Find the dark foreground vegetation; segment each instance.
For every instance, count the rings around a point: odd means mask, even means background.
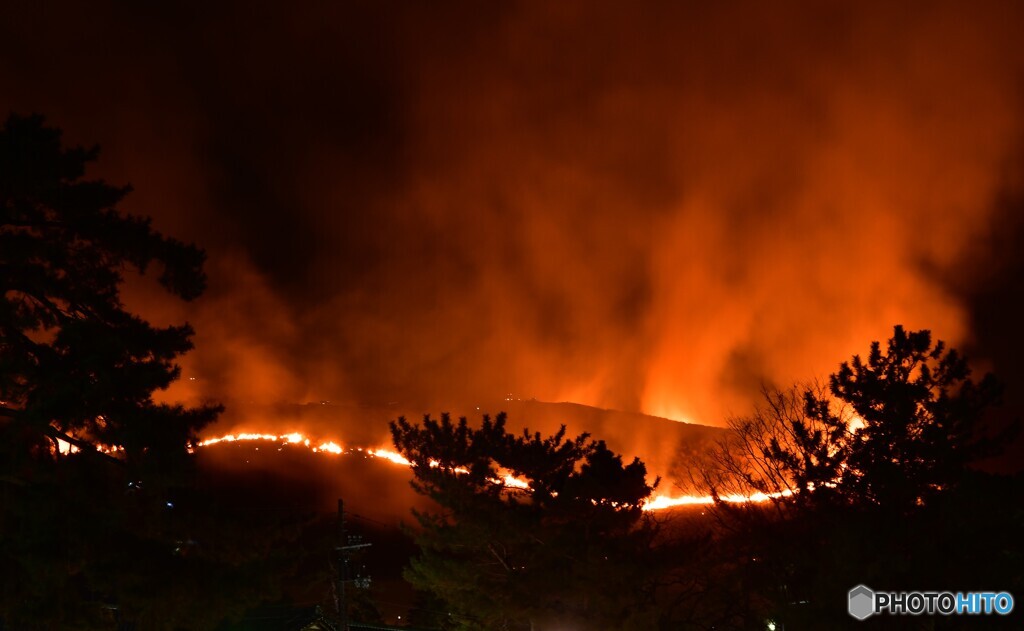
[[[448,419],[392,423],[394,445],[413,463],[414,485],[435,507],[417,512],[409,531],[417,546],[405,575],[419,596],[410,621],[422,628],[475,630],[610,629],[834,629],[857,625],[846,613],[846,592],[860,582],[881,589],[1001,590],[1021,595],[1021,534],[1024,530],[1020,477],[988,474],[981,465],[1011,439],[1012,427],[993,412],[1000,391],[992,377],[973,382],[965,359],[924,332],[895,328],[893,338],[844,364],[826,383],[766,393],[763,407],[751,417],[732,421],[732,433],[711,453],[694,459],[686,480],[697,494],[765,493],[771,500],[744,504],[725,502],[669,514],[644,512],[643,503],[657,485],[640,460],[627,461],[591,436],[510,434],[503,414],[476,425]],[[83,178],[95,150],[61,147],[59,133],[36,118],[10,117],[0,133],[0,598],[0,629],[225,629],[257,605],[323,597],[337,569],[326,562],[336,541],[331,522],[300,511],[255,511],[238,488],[197,485],[194,453],[195,434],[219,414],[218,406],[188,408],[155,403],[152,394],[178,378],[177,358],[191,347],[189,326],[154,327],[124,309],[118,292],[125,272],[152,272],[171,295],[190,301],[203,291],[202,251],[154,232],[147,222],[115,210],[127,190]],[[963,618],[908,617],[871,620],[875,628],[960,628]],[[373,600],[358,594],[349,600],[354,618],[376,617]],[[974,622],[1019,629],[1015,616]],[[526,482],[526,488],[502,483],[507,473]],[[293,588],[302,580],[313,586],[304,596]]]
[[[179,377],[175,359],[191,348],[189,325],[157,327],[126,311],[119,295],[125,273],[151,273],[171,295],[190,301],[204,291],[203,251],[155,232],[146,219],[121,214],[115,207],[130,190],[83,178],[86,165],[97,157],[97,149],[63,148],[59,131],[46,126],[41,117],[10,117],[0,131],[0,308],[0,627],[7,629],[207,629],[276,588],[275,559],[297,537],[300,518],[235,511],[222,506],[221,498],[196,485],[193,457],[188,448],[199,430],[219,415],[218,405],[193,408],[156,403],[151,396]]]
[[[692,464],[692,487],[718,497],[759,492],[773,499],[750,503],[718,502],[709,509],[663,518],[639,510],[647,491],[642,463],[623,465],[621,459],[587,437],[513,436],[505,432],[503,417],[473,430],[461,422],[425,420],[421,427],[400,420],[392,426],[396,445],[414,462],[417,489],[433,498],[441,510],[418,515],[420,552],[408,572],[409,581],[441,598],[455,614],[440,626],[456,629],[677,629],[842,628],[859,624],[846,613],[846,593],[860,583],[888,590],[1001,590],[1020,594],[1021,531],[1024,524],[1020,478],[988,474],[975,467],[1012,437],[1013,425],[998,431],[982,423],[1000,391],[991,376],[974,383],[964,359],[924,331],[908,332],[897,326],[887,345],[873,344],[867,357],[845,362],[826,384],[767,393],[764,406],[752,417],[732,421],[732,431],[715,451]],[[870,623],[895,628],[960,628],[964,619],[900,617]],[[506,469],[530,482],[530,490],[505,489],[491,482]],[[1017,620],[989,618],[979,624],[1015,628]]]

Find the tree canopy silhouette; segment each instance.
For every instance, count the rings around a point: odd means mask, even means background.
[[[188,448],[198,429],[217,417],[219,407],[188,408],[154,402],[153,393],[168,386],[180,373],[174,359],[191,348],[192,329],[186,325],[157,328],[126,310],[119,296],[124,274],[156,272],[158,280],[172,295],[189,301],[202,293],[205,285],[202,250],[157,233],[146,219],[123,214],[116,207],[131,189],[84,177],[86,166],[98,156],[97,148],[62,147],[60,130],[47,126],[41,116],[10,116],[0,131],[0,496],[0,605],[7,622],[20,628],[91,628],[132,615],[132,606],[148,600],[151,605],[174,586],[160,586],[182,545],[165,514],[173,505],[166,493],[187,464]]]
[[[493,419],[485,416],[479,428],[471,428],[464,417],[454,424],[446,414],[439,421],[426,417],[420,426],[400,418],[390,426],[396,448],[413,463],[414,489],[436,501],[439,511],[415,513],[420,527],[415,532],[421,555],[413,559],[406,578],[417,588],[435,593],[449,605],[451,629],[528,629],[539,623],[583,624],[592,629],[656,628],[647,616],[655,564],[651,544],[655,526],[643,516],[642,503],[654,488],[646,481],[646,467],[637,458],[626,464],[601,441],[591,440],[587,434],[567,439],[564,427],[551,437],[526,432],[518,436],[507,432],[504,413]],[[504,484],[504,475],[512,475],[529,484],[526,488]]]
[[[774,502],[742,505],[716,504],[715,513],[723,526],[721,552],[745,583],[742,595],[751,600],[751,611],[791,624],[845,626],[852,622],[831,600],[859,583],[907,589],[973,589],[996,580],[1006,590],[1020,584],[1014,569],[1020,558],[1021,515],[1014,507],[1021,498],[1019,479],[986,474],[976,466],[1006,442],[1015,429],[990,435],[986,416],[999,397],[1000,387],[990,374],[974,382],[965,358],[925,331],[908,332],[898,325],[886,345],[874,342],[867,357],[854,356],[824,383],[765,393],[767,402],[750,417],[733,420],[731,433],[703,470],[704,481],[713,493],[755,489],[775,496]]]
[[[145,272],[159,265],[158,281],[172,294],[190,301],[205,288],[202,250],[154,232],[148,219],[121,214],[115,207],[131,189],[84,178],[85,166],[97,157],[99,149],[62,148],[59,130],[45,126],[42,118],[10,116],[0,134],[0,278],[4,291],[0,307],[0,396],[6,431],[16,431],[36,448],[49,449],[59,439],[85,450],[100,444],[124,449],[125,462],[133,466],[184,448],[197,429],[216,417],[217,408],[188,409],[153,403],[152,393],[169,385],[180,373],[173,359],[190,349],[192,328],[186,325],[157,328],[125,310],[120,300],[120,287],[125,271]]]
[[[940,341],[933,343],[929,330],[907,332],[897,325],[885,349],[875,341],[866,360],[857,355],[830,376],[828,390],[809,388],[804,390],[802,416],[793,408],[785,421],[786,439],[773,434],[759,454],[773,469],[790,478],[803,501],[838,500],[862,506],[875,505],[904,513],[926,503],[938,493],[952,488],[961,480],[967,467],[992,453],[1007,437],[986,438],[981,425],[983,412],[998,400],[1000,388],[992,375],[985,375],[979,383],[972,380],[966,359]],[[773,409],[777,412],[786,407],[785,395],[774,394]]]

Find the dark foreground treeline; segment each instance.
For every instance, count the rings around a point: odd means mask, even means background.
[[[598,440],[507,434],[502,416],[475,429],[445,418],[415,426],[401,419],[392,426],[396,446],[415,464],[416,488],[439,504],[439,511],[417,515],[419,552],[406,577],[444,602],[451,614],[432,623],[446,629],[791,629],[832,629],[871,623],[875,628],[961,628],[964,617],[906,616],[857,621],[847,614],[847,592],[859,583],[883,591],[1021,591],[1021,539],[1024,523],[1020,477],[985,473],[976,466],[999,451],[1014,432],[985,426],[1000,391],[991,376],[974,383],[963,358],[923,331],[909,333],[898,327],[886,345],[874,344],[867,358],[855,357],[823,384],[766,394],[764,405],[751,417],[732,421],[732,433],[711,453],[692,459],[689,487],[720,499],[713,505],[663,515],[640,510],[650,490],[640,461],[625,464]],[[491,482],[506,469],[528,480],[530,490],[507,489]],[[1016,616],[972,621],[988,627],[1020,628]],[[728,502],[734,494],[764,493],[759,502]]]
[[[602,442],[585,436],[508,434],[503,415],[474,427],[445,418],[412,424],[400,419],[391,426],[395,445],[414,465],[415,486],[436,508],[417,513],[411,531],[417,546],[404,576],[420,593],[407,619],[421,628],[480,630],[613,629],[835,629],[855,623],[846,613],[846,593],[857,583],[880,589],[1020,591],[1020,479],[983,473],[979,465],[1010,438],[988,423],[998,390],[991,379],[971,382],[965,361],[923,332],[897,330],[889,343],[843,366],[825,385],[767,394],[763,408],[750,418],[734,420],[732,433],[711,453],[693,459],[683,481],[697,494],[764,493],[774,499],[751,504],[725,502],[671,513],[647,513],[642,505],[653,490],[641,461],[625,462]],[[119,293],[124,273],[154,271],[171,295],[190,301],[205,289],[202,251],[154,232],[146,220],[121,214],[115,207],[128,190],[84,178],[84,168],[97,151],[62,147],[59,133],[37,117],[10,117],[0,132],[0,536],[0,629],[17,631],[44,629],[190,630],[226,628],[261,603],[333,603],[339,539],[331,521],[300,510],[270,510],[266,497],[246,498],[247,484],[199,485],[190,443],[221,410],[159,404],[151,396],[180,375],[174,360],[192,346],[189,326],[155,327],[123,309]],[[876,618],[869,624],[902,628],[955,628],[962,618]],[[354,617],[373,618],[379,603],[355,589],[348,600]],[[528,482],[527,489],[501,483],[508,472]],[[1015,620],[984,618],[983,625],[1020,627]]]

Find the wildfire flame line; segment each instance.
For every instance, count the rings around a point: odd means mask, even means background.
[[[282,435],[251,433],[230,434],[220,437],[205,439],[198,443],[196,447],[204,447],[223,442],[250,441],[260,440],[293,444],[301,444],[317,453],[327,453],[337,455],[356,452],[367,454],[372,457],[381,458],[402,466],[411,467],[412,463],[402,455],[392,450],[384,448],[363,448],[345,449],[333,441],[321,442],[314,447],[314,441],[296,432]],[[703,496],[689,495],[672,496],[663,494],[658,494],[648,499],[644,505],[644,510],[655,511],[685,506],[708,505],[715,503],[715,498],[710,495]],[[792,495],[792,491],[787,490],[779,493],[766,494],[758,492],[750,495],[734,494],[719,496],[719,500],[731,503],[764,502]],[[492,481],[510,488],[526,490],[530,488],[527,482],[510,474],[506,474],[501,478]],[[438,466],[437,461],[432,461],[430,466]],[[457,472],[465,472],[465,469],[456,469]]]
[[[304,447],[315,453],[334,455],[341,455],[359,453],[375,458],[381,458],[397,465],[411,467],[412,463],[399,453],[387,448],[346,448],[334,440],[315,440],[299,432],[276,434],[249,432],[244,432],[203,439],[192,446],[189,451],[222,443],[248,442],[259,441]],[[645,511],[655,511],[687,506],[712,505],[716,499],[712,496],[683,495],[675,496],[659,494],[645,500],[643,507]],[[793,495],[791,491],[787,490],[777,493],[767,494],[758,492],[750,495],[734,494],[719,496],[719,500],[731,503],[759,503]],[[513,489],[526,490],[530,488],[527,482],[506,472],[501,478],[491,479],[494,483]],[[77,448],[71,445],[61,444],[59,450],[63,454],[78,452]],[[100,451],[107,453],[116,453],[119,449],[115,447],[100,446]],[[455,468],[456,473],[467,473],[464,468]],[[438,461],[430,461],[431,466],[439,466]]]

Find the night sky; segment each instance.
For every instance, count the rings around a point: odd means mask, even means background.
[[[912,8],[868,3],[651,3],[642,8],[602,3],[392,3],[374,2],[270,7],[260,3],[13,2],[0,9],[0,106],[5,111],[43,113],[71,142],[103,146],[92,175],[135,186],[123,210],[152,216],[159,231],[206,247],[211,288],[199,301],[177,304],[145,282],[129,282],[127,303],[160,324],[190,320],[198,334],[173,397],[261,403],[320,400],[440,405],[513,396],[582,403],[716,425],[754,405],[760,387],[823,376],[899,324],[932,330],[1008,382],[1011,405],[1024,385],[1019,324],[1024,234],[1024,47],[1020,47],[1021,4],[938,2]]]

